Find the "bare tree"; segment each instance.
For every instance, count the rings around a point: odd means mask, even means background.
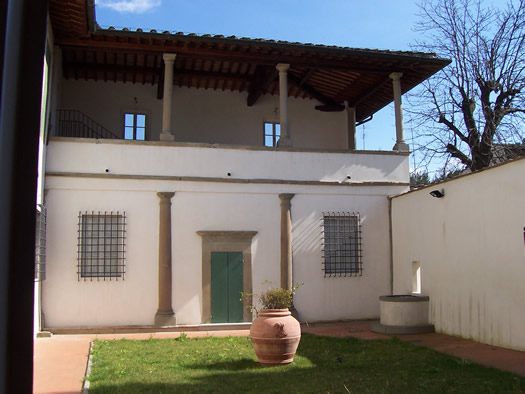
[[[492,161],[494,146],[522,142],[525,135],[525,0],[510,0],[502,10],[484,4],[482,0],[423,0],[420,6],[420,20],[415,29],[422,33],[422,40],[415,45],[416,49],[428,52],[435,52],[438,56],[451,59],[451,64],[423,84],[422,88],[408,97],[411,109],[407,111],[413,130],[416,147],[425,166],[429,160],[439,157],[462,164],[473,171],[489,166]]]

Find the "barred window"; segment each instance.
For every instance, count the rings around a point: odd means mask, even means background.
[[[339,212],[331,212],[327,213],[323,213],[323,268],[325,276],[362,276],[361,243],[361,230],[359,213]]]
[[[46,279],[46,223],[47,211],[45,206],[40,204],[37,206],[36,219],[36,223],[35,256],[35,281],[42,281]]]
[[[77,268],[78,280],[87,278],[100,280],[124,278],[125,270],[125,249],[126,217],[125,213],[101,212],[95,213],[79,212],[78,221],[78,247]]]

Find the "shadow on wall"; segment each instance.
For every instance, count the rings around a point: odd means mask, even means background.
[[[302,218],[297,221],[293,221],[293,207],[292,210],[293,232],[293,251],[294,255],[311,254],[319,254],[321,249],[322,233],[322,212],[315,211],[306,217]]]
[[[293,235],[293,251],[294,257],[298,257],[306,255],[311,255],[318,256],[321,260],[322,251],[323,229],[323,211],[314,211],[307,216],[296,221],[293,220],[293,207],[292,209]],[[330,211],[331,213],[344,212],[349,212],[349,209],[341,210],[330,210],[328,208],[326,212]],[[360,217],[361,226],[366,222],[367,218],[366,214]]]

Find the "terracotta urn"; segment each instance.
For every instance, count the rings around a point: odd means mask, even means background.
[[[259,311],[258,316],[252,324],[250,330],[251,343],[258,358],[258,362],[264,365],[272,365],[287,364],[292,362],[300,341],[301,335],[300,323],[293,317],[288,309],[264,309]]]

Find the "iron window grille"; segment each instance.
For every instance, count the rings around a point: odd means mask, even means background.
[[[37,207],[36,217],[35,250],[35,272],[34,277],[35,281],[42,281],[46,279],[46,233],[47,211],[45,206],[39,204]]]
[[[323,269],[325,277],[340,276],[362,276],[361,226],[359,213],[341,212],[329,212],[323,213],[322,232]]]
[[[265,122],[264,125],[264,145],[267,147],[276,147],[278,142],[280,138],[280,125],[279,123],[271,122]]]
[[[77,273],[79,282],[82,277],[84,280],[96,278],[98,280],[102,279],[117,280],[120,278],[124,281],[125,267],[125,255],[126,217],[125,213],[115,212],[105,213],[97,212],[86,213],[79,212],[78,221]]]

